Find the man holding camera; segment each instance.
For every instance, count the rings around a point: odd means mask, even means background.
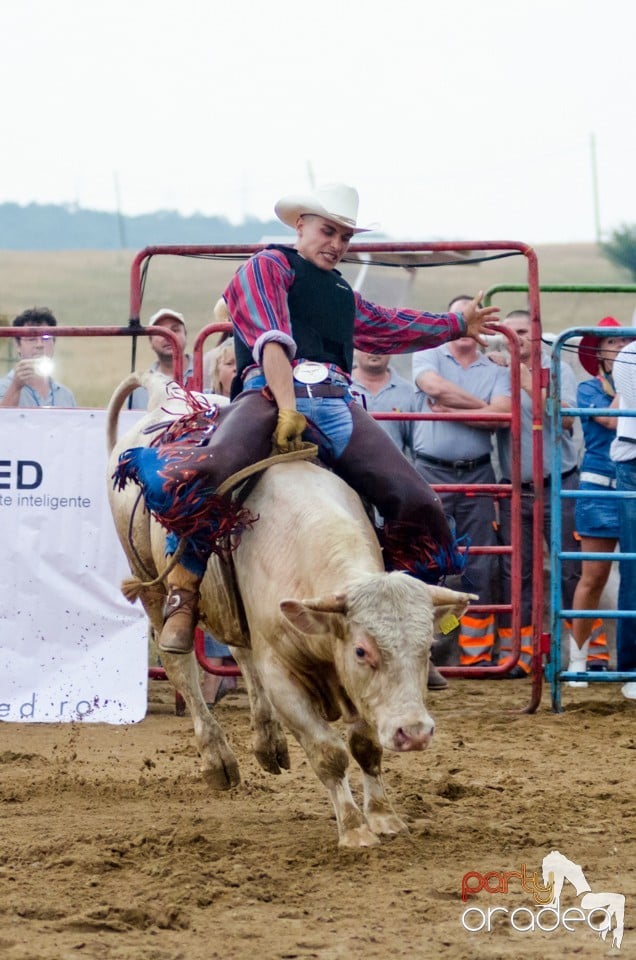
[[[41,335],[32,335],[16,338],[16,346],[20,360],[5,378],[0,379],[0,407],[76,407],[76,401],[71,390],[55,381],[52,377],[55,342],[53,335],[48,329],[57,326],[57,321],[50,309],[34,307],[26,310],[13,320],[13,327],[36,326],[46,328]]]

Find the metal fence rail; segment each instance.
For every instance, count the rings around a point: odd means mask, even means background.
[[[351,244],[349,254],[368,254],[466,253],[474,251],[511,251],[526,258],[532,334],[534,394],[533,401],[533,468],[535,478],[542,478],[542,411],[537,397],[541,392],[538,264],[534,250],[526,244],[515,241],[428,242]],[[450,676],[469,678],[498,677],[510,671],[518,661],[520,649],[520,613],[521,531],[519,506],[521,494],[520,456],[513,456],[511,484],[439,486],[439,490],[464,490],[467,495],[478,493],[511,498],[513,506],[511,544],[497,547],[473,546],[472,551],[511,554],[513,594],[509,604],[475,606],[475,611],[488,610],[511,613],[513,631],[512,654],[505,662],[495,667],[443,667],[442,672]],[[137,336],[151,336],[156,330],[141,325],[140,316],[147,268],[152,256],[166,256],[245,258],[263,248],[262,244],[251,245],[159,246],[145,248],[134,257],[130,274],[130,297],[128,325],[120,327],[55,327],[54,337],[131,337],[133,369],[135,365]],[[526,711],[534,713],[540,701],[542,685],[541,614],[543,604],[542,583],[537,581],[533,604],[533,625],[532,695]],[[202,386],[202,359],[205,342],[210,335],[231,330],[230,325],[214,323],[205,327],[196,338],[193,351],[194,375],[192,387],[200,390]],[[537,482],[534,504],[535,542],[541,545],[543,536],[543,485]],[[513,409],[513,414],[486,414],[482,419],[509,420],[512,442],[519,450],[520,438],[520,414]],[[174,345],[174,378],[183,384],[184,358],[176,337],[168,328],[161,331]],[[511,373],[513,393],[519,391],[519,367],[517,341],[504,328],[500,331],[509,337],[512,358]],[[36,327],[0,328],[0,338],[39,336],[43,328]],[[203,669],[223,675],[234,669],[208,664],[200,637],[195,646],[197,658]],[[405,419],[468,419],[468,414],[431,414],[398,414]],[[393,414],[376,414],[377,419],[390,419]]]
[[[545,675],[551,686],[552,708],[554,712],[562,712],[561,684],[570,680],[597,683],[616,683],[636,680],[636,672],[616,671],[600,671],[570,672],[561,668],[562,646],[562,621],[566,618],[582,618],[593,619],[599,616],[599,610],[576,610],[563,608],[561,585],[562,561],[568,559],[588,559],[636,562],[636,554],[617,551],[613,553],[602,552],[566,551],[561,549],[562,501],[566,499],[623,498],[636,498],[636,493],[611,489],[604,491],[566,491],[553,483],[551,491],[551,516],[550,571],[551,585],[550,608],[550,656]],[[572,328],[563,332],[554,343],[551,368],[551,386],[548,408],[551,419],[554,442],[551,454],[551,476],[561,477],[561,440],[563,432],[562,421],[564,417],[590,416],[589,408],[561,407],[561,354],[565,344],[573,338],[592,334],[600,339],[608,336],[608,327],[592,328]],[[636,610],[603,609],[603,618],[624,619],[636,617]],[[611,327],[612,337],[633,338],[633,331],[628,328]],[[636,417],[636,411],[620,410],[620,416]],[[603,414],[607,417],[608,411],[603,408]]]

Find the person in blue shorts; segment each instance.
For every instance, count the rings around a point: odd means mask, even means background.
[[[616,356],[625,343],[624,338],[610,335],[600,338],[592,334],[582,336],[578,350],[580,365],[593,377],[580,383],[577,390],[577,406],[599,412],[581,419],[585,447],[580,472],[579,487],[581,491],[607,491],[616,488],[616,467],[610,458],[610,446],[616,434],[617,417],[605,415],[604,411],[618,407],[612,372]],[[618,504],[616,498],[577,498],[575,509],[575,526],[580,539],[582,552],[613,552],[619,538]],[[611,570],[611,560],[589,559],[581,562],[581,575],[574,594],[572,608],[576,610],[590,610],[597,609]],[[574,618],[569,639],[569,658],[568,671],[585,672],[593,622],[590,618]],[[604,317],[597,326],[611,328],[621,327],[614,317]],[[584,681],[569,681],[570,686],[588,686]]]

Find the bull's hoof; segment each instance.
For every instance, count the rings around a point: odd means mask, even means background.
[[[377,835],[395,835],[401,833],[408,833],[409,829],[406,823],[400,817],[393,813],[381,814],[366,813],[366,817],[367,821],[373,833]]]
[[[253,751],[259,765],[268,773],[277,775],[281,773],[283,769],[290,770],[290,760],[288,746],[284,732],[278,723],[273,722],[254,731],[253,740]]]
[[[218,790],[227,790],[240,784],[240,773],[238,764],[234,758],[232,762],[227,762],[218,766],[209,766],[201,769],[205,781],[211,789]]]
[[[381,843],[379,839],[365,823],[359,826],[345,831],[340,836],[338,844],[339,848],[361,848],[375,846]]]
[[[290,770],[290,762],[289,755],[285,744],[285,751],[283,756],[277,752],[272,753],[260,751],[254,751],[255,758],[264,771],[274,775],[278,775],[282,773],[283,769]]]

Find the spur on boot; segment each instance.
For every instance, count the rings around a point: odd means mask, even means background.
[[[198,590],[189,590],[182,587],[171,585],[163,610],[164,622],[158,642],[158,647],[160,651],[176,654],[188,654],[193,650],[194,640],[194,632],[198,619]]]

